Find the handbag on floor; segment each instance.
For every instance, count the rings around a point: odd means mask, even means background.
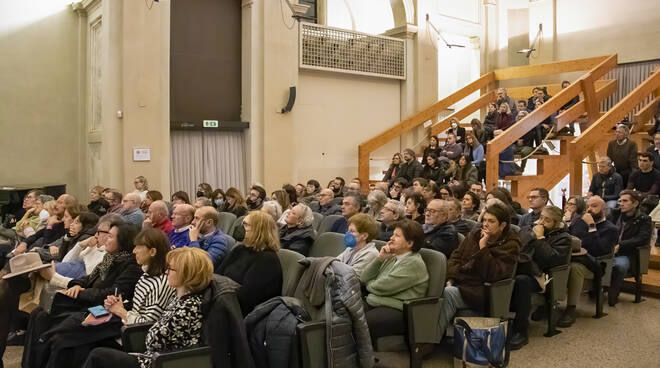
[[[455,368],[482,367],[493,367],[497,368],[506,367],[509,361],[509,351],[506,347],[508,328],[508,322],[497,318],[469,317],[457,317],[454,323],[453,350]]]

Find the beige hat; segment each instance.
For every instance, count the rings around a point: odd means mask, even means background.
[[[38,253],[34,252],[28,252],[23,254],[17,255],[11,258],[9,262],[11,272],[3,276],[3,279],[7,279],[16,276],[45,268],[50,267],[50,264],[44,264],[41,259]]]
[[[571,247],[572,255],[573,257],[587,254],[588,253],[586,249],[581,247],[581,240],[575,236],[571,236]]]

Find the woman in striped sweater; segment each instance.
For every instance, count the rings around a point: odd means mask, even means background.
[[[115,341],[121,335],[121,327],[126,324],[149,323],[154,323],[160,319],[164,312],[175,296],[175,289],[168,285],[166,273],[167,266],[166,259],[170,246],[165,235],[158,229],[148,228],[139,233],[135,239],[135,247],[133,251],[137,262],[143,269],[144,273],[136,284],[132,302],[123,299],[121,295],[108,295],[103,305],[113,316],[108,322],[93,326],[82,326],[83,321],[88,317],[88,313],[78,313],[70,316],[59,325],[44,336],[45,342],[38,347],[35,352],[41,357],[31,360],[36,363],[31,367],[81,367],[92,349],[100,346],[121,348]],[[132,308],[126,309],[126,304],[132,304]]]

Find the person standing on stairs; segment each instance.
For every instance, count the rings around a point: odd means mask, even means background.
[[[632,171],[637,168],[637,156],[638,148],[636,143],[629,139],[629,129],[627,125],[623,124],[617,124],[615,134],[616,139],[609,142],[607,150],[607,156],[611,158],[618,173],[622,176],[623,182],[623,186],[627,187],[628,183],[628,179]]]

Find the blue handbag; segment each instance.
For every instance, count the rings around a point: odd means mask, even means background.
[[[467,317],[459,317],[455,319],[454,328],[453,346],[454,362],[454,367],[493,367],[497,368],[506,367],[509,361],[509,351],[506,347],[507,342],[508,322],[497,318]]]

